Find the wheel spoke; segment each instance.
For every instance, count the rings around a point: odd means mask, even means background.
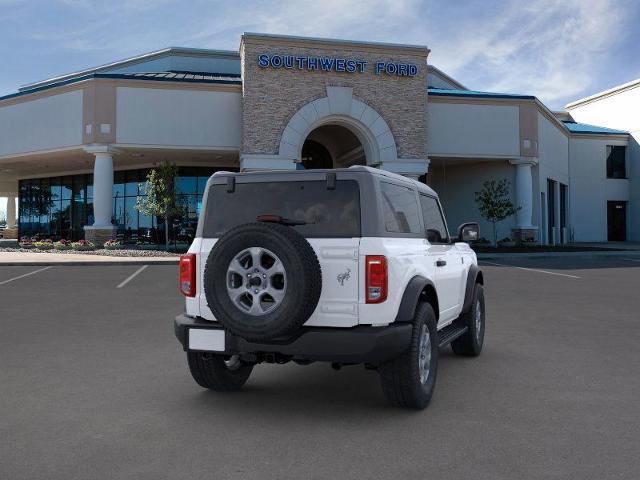
[[[270,295],[273,299],[276,304],[280,303],[284,297],[284,293],[285,293],[284,289],[280,290],[276,289],[272,287],[268,287],[264,292],[266,294]]]
[[[256,247],[253,247],[249,249],[251,255],[252,261],[252,265],[253,269],[255,269],[260,268],[261,264],[261,259],[263,252],[264,251],[260,248]]]
[[[276,260],[274,264],[269,268],[266,271],[269,276],[272,277],[275,275],[284,274],[284,267],[281,261],[280,260]]]
[[[259,296],[254,294],[250,294],[252,298],[252,304],[249,310],[249,313],[253,315],[259,315],[263,313],[264,311],[261,305],[260,301]]]
[[[231,263],[228,268],[228,272],[233,272],[243,276],[246,274],[247,270],[240,262],[237,256]]]

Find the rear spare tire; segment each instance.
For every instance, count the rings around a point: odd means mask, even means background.
[[[321,267],[314,250],[304,237],[290,227],[272,223],[251,223],[238,226],[225,233],[214,246],[206,262],[204,277],[204,289],[208,305],[217,320],[230,332],[250,341],[264,341],[285,335],[298,329],[312,314],[318,303],[322,286]]]

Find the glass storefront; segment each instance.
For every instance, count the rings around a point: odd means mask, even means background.
[[[83,174],[70,176],[21,180],[19,184],[19,235],[44,238],[77,240],[84,237],[83,226],[93,224],[93,174]],[[145,215],[136,209],[137,198],[145,195],[145,182],[149,169],[118,171],[114,172],[113,203],[113,223],[117,228],[116,238],[128,244],[147,244],[164,243],[164,219]],[[182,213],[172,219],[169,231],[170,238],[173,243],[189,242],[193,239],[202,202],[202,197],[207,178],[218,169],[203,167],[178,167],[178,176],[174,179],[177,196],[177,203]]]

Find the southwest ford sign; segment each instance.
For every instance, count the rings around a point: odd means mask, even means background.
[[[367,61],[355,59],[349,59],[333,57],[315,57],[273,54],[260,54],[258,57],[258,64],[261,68],[286,69],[293,69],[311,71],[342,72],[351,74],[360,73],[364,73],[368,68],[372,68],[376,75],[385,74],[391,76],[404,76],[411,77],[417,75],[417,66],[413,64],[377,61],[370,67]]]

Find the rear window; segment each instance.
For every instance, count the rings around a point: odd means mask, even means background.
[[[382,203],[385,226],[387,232],[402,233],[421,233],[421,227],[418,216],[418,205],[414,191],[408,187],[393,184],[385,182],[381,182]]]
[[[234,192],[227,192],[227,184],[210,186],[206,207],[206,215],[203,236],[210,238],[219,237],[231,228],[244,223],[255,222],[259,215],[276,215],[290,220],[307,222],[303,225],[296,225],[292,227],[305,237],[360,237],[360,204],[358,183],[354,180],[337,180],[335,189],[328,190],[326,181],[311,181],[264,183],[236,183]]]

